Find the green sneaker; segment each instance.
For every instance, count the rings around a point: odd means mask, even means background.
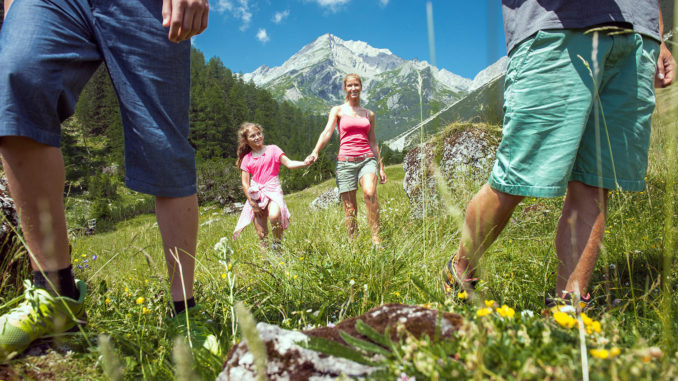
[[[211,325],[213,324],[200,309],[199,304],[172,317],[170,321],[170,332],[173,337],[180,336],[186,338],[189,344],[194,351],[203,349],[215,356],[221,356],[221,347],[217,336],[212,333]]]
[[[85,282],[80,280],[76,280],[76,286],[80,293],[78,300],[65,297],[55,297],[45,290],[35,287],[30,280],[24,280],[24,301],[19,305],[0,317],[0,360],[4,359],[22,352],[36,339],[69,331],[78,324],[84,324],[86,319],[84,304],[84,299],[87,289]]]

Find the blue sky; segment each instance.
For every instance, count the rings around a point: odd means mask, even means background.
[[[208,59],[217,55],[232,72],[248,73],[265,64],[270,67],[278,66],[304,46],[323,34],[331,33],[345,40],[361,40],[376,48],[388,48],[395,54],[405,59],[416,59],[430,61],[427,23],[426,0],[210,0],[211,12],[208,30],[193,39],[194,46],[202,51]],[[481,70],[506,54],[500,2],[493,0],[432,0],[436,66],[471,79]]]

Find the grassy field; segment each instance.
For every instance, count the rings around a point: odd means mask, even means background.
[[[352,243],[346,238],[341,207],[312,212],[307,207],[318,194],[335,186],[332,180],[285,197],[292,214],[291,226],[286,233],[282,253],[261,253],[253,227],[248,227],[238,241],[229,241],[238,215],[226,215],[217,207],[201,208],[196,289],[197,300],[219,330],[223,354],[240,338],[231,310],[238,300],[251,309],[255,319],[295,330],[318,326],[355,316],[384,303],[417,304],[461,314],[466,323],[453,341],[438,343],[409,337],[401,348],[382,361],[392,380],[403,375],[426,378],[563,379],[583,378],[585,373],[592,379],[678,379],[678,346],[675,251],[676,197],[675,91],[660,94],[646,190],[638,193],[612,192],[604,246],[591,283],[596,305],[587,313],[585,329],[580,333],[572,317],[544,309],[543,297],[553,291],[557,262],[552,242],[562,199],[528,199],[519,206],[507,228],[481,261],[481,276],[486,281],[482,297],[492,306],[467,304],[456,295],[447,298],[441,291],[440,270],[459,244],[459,215],[471,194],[450,189],[456,201],[430,213],[426,221],[410,219],[408,201],[402,187],[403,170],[398,165],[387,168],[389,183],[379,187],[384,250],[376,251],[371,246],[361,196],[359,218],[361,235]],[[115,364],[123,379],[170,379],[187,369],[173,360],[173,342],[165,326],[168,307],[167,277],[158,230],[152,214],[121,222],[115,231],[73,239],[73,259],[77,277],[86,280],[90,290],[86,300],[89,322],[83,332],[55,338],[53,344],[36,348],[0,367],[0,379],[107,379],[103,365]],[[220,361],[201,365],[200,372],[205,379],[213,378],[221,369]],[[99,334],[109,336],[112,353],[101,357]],[[586,354],[588,366],[582,366],[582,354]]]

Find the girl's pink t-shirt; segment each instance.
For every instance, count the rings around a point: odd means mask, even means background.
[[[274,177],[278,176],[281,162],[280,159],[284,153],[277,145],[267,145],[263,154],[258,157],[253,157],[251,152],[246,155],[242,160],[240,168],[253,176],[252,180],[259,184],[264,184]]]

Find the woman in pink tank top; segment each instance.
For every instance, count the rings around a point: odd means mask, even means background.
[[[317,160],[320,150],[324,148],[331,139],[335,126],[339,128],[340,144],[336,170],[337,184],[344,208],[346,219],[346,225],[349,236],[353,239],[357,232],[357,208],[356,193],[359,183],[362,189],[366,205],[368,222],[371,228],[372,241],[377,247],[381,247],[381,240],[379,236],[379,211],[377,193],[377,182],[385,183],[387,179],[382,163],[374,129],[375,121],[375,116],[373,112],[360,106],[360,95],[362,88],[361,78],[356,74],[348,74],[344,79],[343,85],[346,102],[331,109],[326,127],[320,136],[312,153],[306,158],[305,162],[310,164]]]

